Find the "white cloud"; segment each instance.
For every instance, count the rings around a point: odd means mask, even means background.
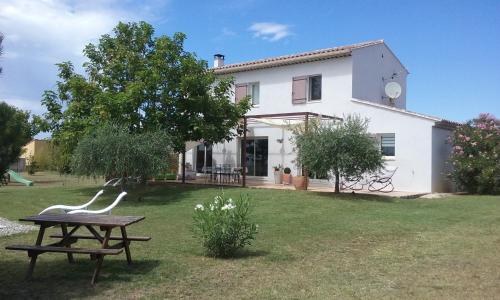
[[[253,23],[249,28],[250,31],[254,32],[254,37],[259,37],[265,40],[272,41],[277,41],[291,35],[290,26],[288,25],[270,22],[262,22],[258,23]]]
[[[9,99],[5,99],[0,100],[0,101],[4,101],[8,104],[16,107],[22,110],[29,111],[35,114],[40,114],[44,112],[44,109],[41,104],[40,101],[36,101],[21,99],[11,98]]]
[[[91,9],[83,7],[79,1],[73,2],[62,0],[45,0],[41,1],[19,0],[13,0],[0,5],[0,27],[5,35],[5,48],[10,48],[20,56],[53,63],[82,56],[82,50],[84,45],[94,40],[104,33],[108,33],[119,20],[132,18],[133,16],[119,9],[113,10],[108,7],[95,7]]]
[[[109,33],[119,21],[129,22],[142,20],[159,22],[170,1],[158,0],[150,0],[138,2],[127,0],[0,0],[0,31],[4,34],[5,38],[3,42],[4,54],[0,59],[0,63],[3,68],[0,87],[0,99],[24,109],[39,113],[43,112],[40,101],[43,90],[53,88],[57,79],[55,75],[56,71],[54,64],[64,61],[72,61],[78,72],[82,72],[81,68],[84,58],[82,51],[85,45],[91,42],[96,42],[101,35]]]

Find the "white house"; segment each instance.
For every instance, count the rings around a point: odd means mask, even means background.
[[[451,148],[445,141],[456,124],[440,118],[412,112],[406,110],[406,79],[409,72],[390,49],[382,40],[345,46],[233,64],[224,64],[224,56],[215,54],[214,69],[215,73],[221,76],[233,76],[235,83],[235,102],[250,94],[254,106],[247,115],[262,115],[297,112],[307,112],[340,117],[346,114],[356,113],[370,119],[369,131],[377,136],[380,142],[386,165],[398,167],[393,179],[395,190],[417,192],[440,192],[450,190],[450,185],[445,176],[445,163]],[[253,176],[273,182],[273,166],[279,165],[291,167],[292,174],[300,174],[300,168],[294,164],[295,157],[293,146],[290,142],[291,133],[285,129],[257,122],[248,125],[246,152],[248,169],[248,176]],[[241,139],[236,139],[227,143],[215,145],[211,148],[205,161],[204,147],[200,146],[189,151],[185,157],[200,173],[204,164],[210,165],[225,164],[241,167]],[[390,99],[385,95],[385,84],[395,81],[401,86],[401,95],[396,99]]]

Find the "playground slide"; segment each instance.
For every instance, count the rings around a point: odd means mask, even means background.
[[[9,170],[8,173],[10,176],[11,180],[14,180],[18,182],[26,185],[27,186],[33,186],[33,181],[28,180],[22,177],[22,176],[15,172],[11,170]]]

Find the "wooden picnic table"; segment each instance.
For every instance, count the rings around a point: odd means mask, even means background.
[[[131,255],[129,246],[131,241],[147,241],[151,239],[150,237],[133,236],[127,236],[126,227],[130,225],[144,220],[145,216],[126,216],[104,215],[72,214],[43,214],[21,218],[20,221],[33,222],[40,227],[35,245],[15,245],[7,246],[6,249],[27,251],[30,258],[30,263],[26,277],[29,280],[32,276],[38,255],[47,252],[62,253],[66,253],[69,263],[74,263],[73,254],[89,254],[91,259],[97,261],[91,283],[95,283],[99,274],[105,255],[117,255],[125,251],[128,264],[132,263]],[[56,242],[45,245],[42,244],[46,228],[60,226],[61,230],[61,234],[56,234],[50,235],[50,238],[60,239]],[[76,243],[80,239],[85,239],[96,240],[100,243],[100,247],[92,248],[73,248],[72,244]],[[86,235],[80,234],[75,234],[80,227],[84,227],[91,233]],[[121,234],[118,236],[111,236],[112,229],[119,227]],[[120,241],[113,245],[108,244],[111,241]],[[104,236],[99,233],[98,229],[104,232]],[[68,232],[68,227],[72,228]]]

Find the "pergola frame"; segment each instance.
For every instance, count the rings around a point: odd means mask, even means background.
[[[325,120],[342,121],[343,119],[338,117],[321,114],[310,112],[291,112],[289,113],[261,114],[257,115],[247,115],[243,117],[243,145],[245,145],[241,150],[242,178],[242,187],[246,187],[246,152],[247,130],[248,122],[253,120],[260,119],[273,119],[296,120],[304,120],[305,130],[308,130],[309,117],[316,117]],[[304,167],[302,172],[305,177],[306,175],[306,190],[308,187],[308,172]]]

